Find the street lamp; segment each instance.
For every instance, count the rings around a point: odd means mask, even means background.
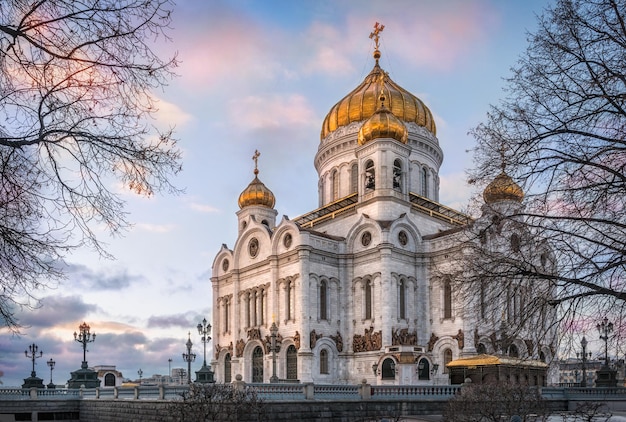
[[[86,358],[87,344],[95,341],[96,335],[95,333],[90,333],[90,326],[84,322],[79,326],[79,333],[74,332],[74,340],[82,344],[83,350],[83,361],[81,365],[81,369],[87,369],[88,365],[87,364]]]
[[[274,321],[270,328],[271,340],[271,347],[270,349],[272,353],[272,375],[270,378],[270,383],[278,382],[278,378],[276,375],[276,352],[279,350],[280,346],[276,344],[276,339],[278,332],[278,328]]]
[[[211,339],[210,335],[212,326],[207,321],[205,317],[199,325],[198,323],[197,327],[199,335],[201,335],[201,341],[203,342],[204,356],[203,363],[203,367],[206,367],[206,345]]]
[[[168,361],[168,384],[171,384],[172,382],[171,372],[171,368],[172,358],[169,358]]]
[[[608,321],[608,317],[605,317],[600,324],[599,322],[596,327],[600,334],[600,339],[605,341],[605,365],[608,369],[609,364],[608,351],[608,343],[609,335],[613,330],[613,323]]]
[[[587,353],[586,350],[588,343],[584,335],[581,341],[582,351],[582,376],[581,387],[586,387],[587,382],[586,375],[586,362],[588,357],[590,358],[592,354],[591,352]],[[577,358],[579,356],[578,352],[577,354]]]
[[[189,338],[187,342],[186,343],[187,353],[183,353],[182,356],[184,361],[187,362],[188,366],[187,377],[188,384],[191,384],[191,362],[195,361],[196,355],[197,354],[191,353],[192,346],[193,344],[190,339],[190,333],[188,333]]]
[[[32,366],[31,377],[35,377],[36,376],[35,367],[35,360],[38,358],[42,357],[43,353],[42,351],[39,351],[39,354],[37,354],[38,350],[38,346],[34,343],[31,345],[29,345],[29,351],[25,350],[25,353],[24,351],[26,357],[31,359],[32,361]],[[30,350],[30,354],[29,356],[29,352]]]
[[[141,368],[138,370],[139,380],[139,385],[143,384],[142,383],[142,378],[143,372]]]
[[[47,364],[50,368],[50,383],[48,384],[48,388],[55,388],[55,386],[52,379],[52,372],[54,368],[56,362],[51,358],[47,361]]]

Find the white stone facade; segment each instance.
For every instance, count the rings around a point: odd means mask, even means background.
[[[245,206],[238,213],[238,236],[232,249],[224,245],[213,261],[213,340],[215,348],[212,364],[217,382],[231,382],[239,373],[245,382],[268,382],[273,374],[270,328],[274,322],[277,327],[276,375],[279,379],[323,384],[360,383],[363,379],[372,384],[448,384],[445,363],[464,355],[476,354],[477,340],[491,353],[489,338],[474,338],[479,325],[486,336],[501,322],[498,318],[478,322],[476,316],[464,315],[465,305],[449,284],[431,269],[444,268],[451,254],[459,253],[459,233],[471,219],[439,204],[439,168],[444,157],[435,134],[412,122],[407,123],[408,143],[382,137],[359,147],[356,136],[362,121],[338,128],[322,140],[314,161],[319,177],[319,209],[292,220],[285,217],[276,223],[277,211],[262,204]]]

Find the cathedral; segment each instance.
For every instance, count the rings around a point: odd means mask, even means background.
[[[467,297],[455,291],[455,284],[441,273],[453,254],[459,254],[460,233],[485,221],[492,221],[492,214],[522,207],[523,191],[504,171],[484,190],[483,215],[475,219],[439,203],[439,171],[443,158],[432,113],[421,100],[401,87],[380,67],[379,37],[382,26],[376,25],[370,37],[375,40],[374,66],[362,83],[331,107],[322,124],[319,147],[313,161],[319,177],[318,188],[319,208],[294,219],[283,216],[278,222],[273,192],[260,181],[256,153],[253,179],[239,196],[237,217],[238,235],[232,249],[224,244],[214,259],[212,270],[214,357],[212,364],[217,382],[229,383],[240,375],[245,382],[312,382],[318,384],[369,384],[426,385],[450,383],[450,364],[469,358],[503,353],[510,357],[548,363],[555,353],[549,346],[530,347],[524,338],[512,338],[505,350],[499,350],[493,335],[502,323],[503,304],[485,304],[491,308],[479,315],[468,312]]]

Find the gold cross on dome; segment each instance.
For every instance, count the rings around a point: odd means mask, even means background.
[[[380,24],[378,23],[380,22],[376,22],[374,26],[374,31],[370,33],[369,37],[370,39],[374,38],[376,50],[377,49],[379,48],[379,35],[384,29],[384,25]]]

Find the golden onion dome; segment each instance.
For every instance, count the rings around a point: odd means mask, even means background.
[[[258,179],[258,172],[257,161],[260,154],[257,150],[252,158],[255,162],[254,176],[255,175],[253,180],[240,195],[238,200],[238,204],[241,209],[248,206],[261,206],[271,208],[273,208],[275,204],[275,195]]]
[[[364,122],[359,131],[358,136],[358,144],[362,145],[375,139],[382,138],[391,138],[406,144],[408,139],[408,131],[405,125],[384,105],[385,97],[382,93],[380,97],[381,103],[380,108],[369,118]]]
[[[375,53],[376,63],[374,67],[361,84],[332,107],[324,120],[321,132],[321,140],[325,139],[328,134],[353,122],[363,121],[373,116],[378,107],[378,99],[381,92],[387,94],[387,107],[396,118],[403,122],[414,122],[430,131],[434,135],[436,135],[436,126],[431,112],[421,100],[395,83],[378,64],[379,53],[377,49]]]
[[[483,197],[486,203],[489,204],[505,200],[509,200],[521,203],[524,197],[524,193],[520,186],[509,176],[503,170],[485,189],[483,192]]]

